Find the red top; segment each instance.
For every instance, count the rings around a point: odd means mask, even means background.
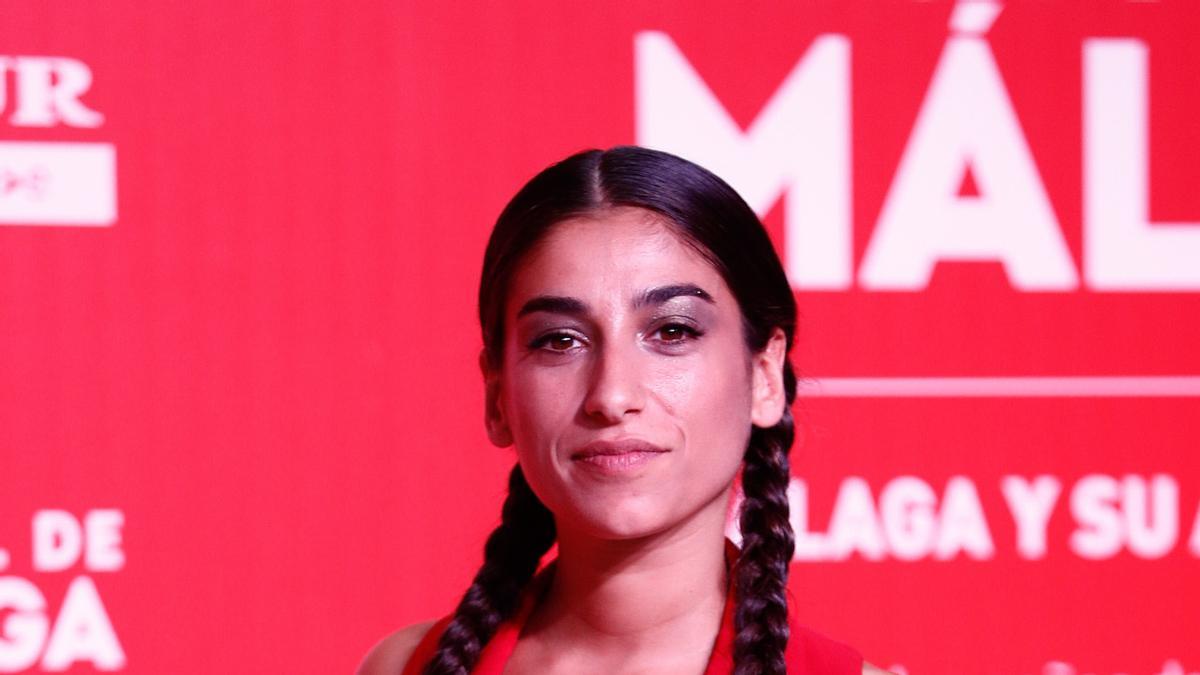
[[[785,661],[788,673],[794,675],[861,675],[863,659],[854,649],[832,640],[797,623],[789,606],[790,636],[785,654]],[[500,625],[492,639],[486,644],[471,675],[501,675],[515,648],[525,623],[537,602],[548,588],[553,569],[552,564],[538,575],[524,594],[520,607],[513,617]],[[734,622],[735,596],[731,591],[727,596],[721,625],[704,675],[726,675],[733,672]],[[438,640],[452,618],[447,616],[433,626],[414,650],[401,675],[418,675],[436,652]],[[730,544],[735,556],[737,549]]]

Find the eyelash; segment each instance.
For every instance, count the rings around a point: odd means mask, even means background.
[[[651,336],[659,335],[668,330],[677,330],[681,332],[679,337],[671,339],[658,338],[656,341],[669,347],[675,347],[695,340],[703,336],[704,332],[697,328],[682,322],[669,322],[660,326],[650,333]],[[581,346],[586,344],[586,340],[570,332],[564,331],[554,331],[538,336],[528,345],[531,350],[543,350],[553,353],[567,353],[578,347],[574,345],[567,349],[555,349],[550,347],[551,343],[565,338],[575,341]]]
[[[582,344],[586,341],[578,336],[568,332],[562,331],[553,331],[537,337],[529,344],[529,348],[533,350],[544,350],[553,353],[567,353],[570,349],[552,349],[547,346],[552,342],[562,338],[568,338]]]
[[[704,332],[692,326],[681,322],[670,322],[659,327],[650,335],[658,335],[669,329],[676,329],[682,332],[681,338],[673,339],[660,339],[659,341],[665,344],[674,345],[680,344],[692,341],[702,336]]]

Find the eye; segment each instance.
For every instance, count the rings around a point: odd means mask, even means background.
[[[691,332],[688,327],[678,324],[671,324],[658,329],[662,340],[670,342],[683,340],[690,336]]]
[[[554,352],[567,352],[578,347],[584,346],[582,340],[578,337],[569,333],[561,332],[551,332],[538,337],[529,345],[533,349],[539,349]]]
[[[674,345],[684,343],[699,337],[702,333],[698,330],[684,323],[672,322],[660,326],[653,334],[659,342]]]

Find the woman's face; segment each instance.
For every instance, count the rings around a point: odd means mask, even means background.
[[[498,445],[514,444],[529,485],[555,515],[558,528],[602,538],[629,538],[659,533],[705,510],[724,516],[724,496],[739,467],[752,424],[772,426],[783,411],[781,368],[786,344],[780,330],[762,353],[752,355],[746,347],[738,304],[718,272],[656,215],[642,209],[622,207],[559,223],[520,263],[511,281],[505,309],[504,353],[500,371],[487,371],[489,434]]]

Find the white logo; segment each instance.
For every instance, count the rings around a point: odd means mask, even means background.
[[[1150,220],[1148,203],[1149,47],[1134,38],[1091,38],[1081,41],[1083,158],[1083,260],[1072,259],[986,34],[1003,8],[997,2],[960,2],[951,15],[948,36],[859,268],[853,260],[850,85],[851,40],[843,34],[818,35],[748,128],[742,131],[669,35],[649,30],[636,36],[636,113],[638,142],[692,159],[724,176],[760,215],[784,197],[785,263],[794,288],[802,290],[844,290],[856,285],[867,290],[915,291],[926,288],[939,261],[994,261],[1002,263],[1010,284],[1019,291],[1071,291],[1082,287],[1104,291],[1200,291],[1200,223],[1157,223]],[[977,183],[978,195],[960,196],[957,187],[968,169]]]
[[[106,143],[0,141],[0,225],[111,226],[116,220],[116,155],[114,145]],[[0,56],[0,114],[12,127],[47,128],[59,127],[96,128],[103,126],[104,116],[80,100],[92,84],[92,73],[86,64],[72,58],[32,56]]]

